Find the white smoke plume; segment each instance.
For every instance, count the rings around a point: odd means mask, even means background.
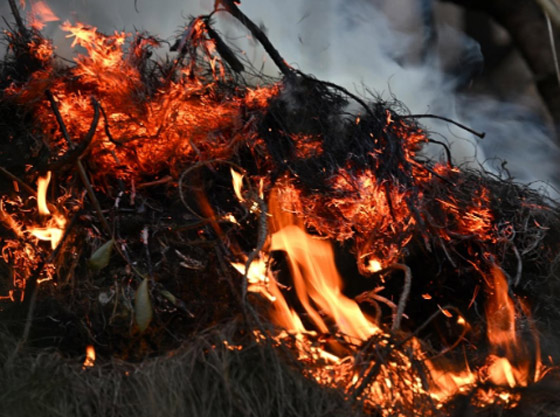
[[[426,31],[422,21],[419,0],[242,0],[240,9],[256,23],[264,27],[269,38],[289,64],[315,76],[341,85],[354,92],[367,95],[371,91],[386,99],[397,98],[414,114],[430,113],[452,118],[488,135],[483,141],[454,126],[429,119],[420,120],[437,140],[445,137],[451,148],[455,162],[495,169],[500,165],[495,158],[508,160],[507,168],[514,178],[525,183],[541,180],[553,184],[558,183],[560,175],[556,162],[560,154],[540,118],[518,104],[501,102],[491,97],[456,93],[457,85],[465,85],[482,64],[483,58],[477,43],[449,25],[437,25],[438,43],[427,55],[422,52],[426,42]],[[206,14],[213,10],[214,0],[94,0],[47,0],[48,4],[61,20],[81,21],[97,27],[106,34],[117,30],[144,30],[158,37],[172,42],[191,15]],[[230,44],[235,44],[256,67],[271,75],[277,75],[278,71],[262,50],[239,23],[224,13],[216,16],[218,27]],[[47,24],[44,33],[55,40],[60,55],[70,57],[71,52],[57,21]],[[12,21],[8,4],[0,5],[0,12],[8,21]],[[434,147],[426,152],[443,157],[442,148]],[[453,74],[443,70],[451,66],[455,68]],[[550,195],[559,196],[554,190]]]

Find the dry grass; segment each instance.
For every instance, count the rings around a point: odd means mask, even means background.
[[[172,417],[271,416],[361,416],[361,412],[346,402],[339,391],[326,389],[303,377],[290,359],[281,357],[281,351],[268,345],[248,342],[242,350],[228,350],[222,341],[232,339],[236,330],[234,324],[200,334],[180,349],[165,356],[147,359],[137,364],[114,361],[98,362],[93,368],[82,369],[80,358],[68,359],[53,351],[22,351],[11,361],[9,357],[17,343],[3,332],[0,342],[0,361],[3,365],[0,376],[0,413],[1,417],[96,416]]]

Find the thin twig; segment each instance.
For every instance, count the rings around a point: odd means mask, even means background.
[[[3,167],[0,166],[0,172],[9,178],[16,182],[24,188],[30,195],[35,196],[36,196],[36,191],[21,179],[10,172]]]
[[[519,285],[522,276],[523,266],[523,262],[519,252],[515,244],[514,245],[512,241],[511,245],[517,260],[517,268],[516,275],[513,282],[513,286],[516,287]]]
[[[184,206],[192,215],[201,220],[215,220],[213,219],[209,219],[202,216],[191,208],[187,202],[182,190],[185,177],[192,171],[201,167],[205,166],[212,170],[212,164],[225,164],[230,166],[240,171],[245,171],[236,164],[230,161],[226,160],[212,159],[213,160],[201,161],[194,164],[181,173],[178,183],[179,195],[180,199]]]
[[[453,165],[452,159],[451,152],[448,145],[445,143],[441,141],[429,138],[427,142],[437,144],[443,147],[446,154],[448,165],[451,166]]]
[[[293,77],[294,73],[293,70],[286,62],[269,40],[262,30],[243,13],[237,6],[233,0],[220,0],[219,3],[221,3],[229,13],[242,23],[261,44],[276,65],[286,77]]]
[[[154,186],[165,184],[172,181],[173,179],[172,177],[168,175],[169,176],[164,176],[163,178],[149,182],[142,183],[137,185],[135,189],[140,189],[149,187]]]
[[[477,136],[481,139],[485,137],[485,132],[478,132],[458,122],[453,120],[446,117],[436,115],[428,114],[414,114],[410,115],[405,115],[400,117],[405,118],[412,118],[416,119],[425,118],[432,118],[442,120],[457,126],[464,130],[469,132]]]
[[[22,35],[27,35],[28,31],[24,24],[15,1],[16,0],[9,0],[9,4],[19,30]]]
[[[68,146],[73,147],[73,143],[71,139],[65,124],[63,120],[57,104],[55,99],[51,91],[47,89],[45,92],[45,94],[49,102],[54,114],[62,134]]]
[[[76,163],[80,177],[86,189],[89,198],[94,207],[96,214],[106,233],[110,236],[112,236],[112,229],[103,215],[101,206],[94,192],[84,167],[79,157],[76,162]],[[54,97],[48,89],[46,93],[47,98],[54,113],[60,129],[68,145],[72,148],[74,145],[71,139]],[[99,107],[97,101],[92,97],[92,103],[94,107],[94,116],[89,130],[86,135],[86,139],[91,136],[90,141],[95,132],[99,118]]]
[[[396,349],[404,343],[400,343],[395,346],[391,342],[393,340],[389,339],[386,344],[379,353],[374,365],[370,369],[363,377],[360,383],[352,392],[350,398],[355,402],[361,394],[362,394],[366,387],[370,385],[375,379],[379,373],[383,364],[385,364],[387,356],[389,355],[392,350]]]
[[[393,324],[391,329],[393,332],[400,329],[400,325],[402,318],[408,299],[410,292],[412,280],[412,276],[410,268],[406,264],[394,263],[389,266],[390,269],[398,269],[404,271],[404,283],[402,292],[397,305],[397,309],[394,317]]]

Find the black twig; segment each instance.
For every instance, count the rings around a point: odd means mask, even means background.
[[[445,143],[441,141],[430,138],[428,140],[429,143],[432,143],[440,145],[443,147],[446,154],[448,165],[451,166],[453,165],[452,159],[451,152],[448,145]]]
[[[283,74],[285,76],[289,78],[294,76],[293,69],[289,66],[262,30],[239,9],[233,0],[220,0],[220,2],[230,14],[242,23],[261,44],[273,61]]]
[[[63,120],[57,104],[55,99],[51,91],[47,89],[45,93],[58,124],[62,134],[68,146],[73,147],[73,143],[71,139],[65,124]]]
[[[19,10],[15,2],[15,0],[9,0],[9,4],[11,9],[11,11],[16,21],[20,34],[24,35],[28,35],[28,30],[23,22],[23,20],[20,15]]]
[[[86,189],[89,198],[95,209],[96,214],[106,233],[110,236],[112,236],[112,229],[103,215],[101,205],[96,197],[84,167],[79,157],[76,162],[76,163],[80,177]],[[57,104],[51,92],[47,89],[46,95],[49,102],[54,113],[60,129],[66,141],[71,148],[74,146],[60,112]],[[86,136],[86,139],[90,134],[93,139],[99,118],[99,109],[97,101],[92,97],[92,103],[94,107],[94,116],[89,130]]]
[[[92,98],[92,102],[94,109],[94,113],[91,125],[83,140],[78,145],[74,146],[70,140],[71,147],[69,151],[57,160],[47,166],[49,170],[56,170],[62,168],[63,166],[73,164],[79,161],[82,156],[86,153],[95,135],[99,119],[100,108],[96,100]],[[62,121],[59,111],[57,106],[53,107],[54,99],[51,93],[47,89],[47,98],[50,95],[49,101],[53,110],[58,120]],[[69,137],[65,136],[67,143],[70,139]]]
[[[4,167],[0,166],[0,172],[6,176],[7,177],[16,182],[26,190],[30,195],[34,196],[36,195],[36,191],[25,182],[21,179],[4,168]]]
[[[413,114],[411,115],[405,115],[400,117],[405,118],[412,118],[416,119],[425,118],[432,118],[442,120],[457,126],[477,136],[481,139],[485,137],[485,132],[478,132],[472,129],[465,125],[446,117],[430,114]]]

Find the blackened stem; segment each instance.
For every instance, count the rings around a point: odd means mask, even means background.
[[[293,69],[289,66],[269,40],[262,30],[239,9],[233,0],[221,0],[221,4],[223,4],[228,12],[243,24],[260,43],[284,76],[289,77],[294,77]]]

